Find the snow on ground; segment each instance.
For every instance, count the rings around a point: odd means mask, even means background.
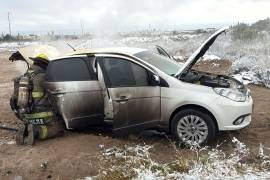
[[[164,164],[158,162],[151,159],[151,150],[154,146],[146,145],[125,146],[124,148],[119,148],[115,147],[106,149],[102,145],[101,152],[101,170],[97,176],[84,178],[85,180],[94,179],[105,179],[109,177],[112,179],[119,178],[142,180],[149,180],[182,179],[249,179],[270,179],[270,157],[264,153],[264,149],[269,149],[260,144],[257,155],[252,154],[246,145],[241,142],[237,139],[233,138],[232,142],[234,145],[234,151],[230,154],[225,153],[217,147],[212,149],[196,147],[190,147],[190,157],[194,156],[188,162],[186,156],[184,159],[179,152],[175,160],[175,161]],[[178,151],[177,148],[174,150]]]
[[[205,54],[202,58],[202,60],[220,60],[221,58],[215,55],[211,54]]]
[[[233,75],[234,78],[246,85],[251,83],[256,84],[261,84],[262,82],[262,80],[257,77],[256,74],[256,73],[248,71],[249,72],[240,72],[237,74]]]
[[[250,84],[261,85],[270,88],[270,72],[269,70],[265,72],[258,72],[248,71],[244,71],[238,72],[238,73],[233,75],[233,77],[241,82],[243,82],[245,85]]]
[[[6,140],[2,139],[1,141],[0,139],[0,146],[3,145],[13,145],[17,143],[14,141]]]
[[[152,146],[144,145],[126,146],[123,148],[112,148],[106,149],[103,144],[100,147],[102,151],[101,157],[105,167],[97,177],[89,177],[84,179],[94,179],[99,176],[104,177],[110,177],[116,172],[125,177],[131,177],[135,179],[215,179],[270,179],[270,157],[264,154],[264,147],[260,145],[258,158],[256,162],[248,163],[247,160],[251,156],[248,148],[236,139],[234,139],[235,148],[233,153],[227,154],[217,148],[210,149],[191,147],[191,151],[197,153],[199,157],[187,162],[182,160],[185,159],[180,157],[173,162],[165,164],[160,164],[150,158]],[[95,37],[91,39],[84,39],[65,41],[64,40],[47,42],[18,42],[0,43],[0,52],[5,51],[15,51],[22,47],[33,44],[39,44],[44,43],[56,46],[61,49],[70,50],[66,43],[67,41],[77,49],[97,47],[126,46],[131,46],[147,48],[151,48],[155,45],[160,45],[177,58],[183,60],[187,58],[210,34],[196,35],[170,35],[148,36],[114,37],[115,38]],[[266,39],[264,43],[258,41],[250,42],[244,45],[240,42],[233,42],[228,36],[221,38],[213,48],[210,48],[209,52],[201,59],[206,60],[212,60],[229,59],[233,61],[233,65],[234,77],[246,84],[252,83],[265,86],[270,88],[270,55],[268,47],[270,41]],[[15,142],[2,140],[0,145],[14,144]],[[179,167],[181,169],[175,169],[172,165]],[[207,155],[201,155],[204,151]]]
[[[3,42],[5,43],[0,43],[0,52],[9,51],[15,51],[22,47],[29,46],[29,45],[38,44],[38,42]]]

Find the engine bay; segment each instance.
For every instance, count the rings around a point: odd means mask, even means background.
[[[205,72],[202,72],[192,69],[186,73],[182,74],[182,75],[179,79],[182,81],[189,83],[198,84],[215,88],[217,87],[224,88],[228,88],[232,87],[233,79],[227,76],[223,75],[218,75]]]

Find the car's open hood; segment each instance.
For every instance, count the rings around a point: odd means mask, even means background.
[[[176,77],[180,77],[180,76],[194,65],[206,52],[209,48],[214,42],[218,36],[224,32],[225,32],[230,28],[228,27],[224,27],[217,31],[206,40],[195,52],[191,55],[183,66],[179,69],[175,75]]]

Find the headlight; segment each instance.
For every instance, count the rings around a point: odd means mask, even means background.
[[[213,88],[213,89],[217,94],[232,100],[235,101],[240,102],[244,102],[246,99],[246,95],[236,89],[222,88]]]

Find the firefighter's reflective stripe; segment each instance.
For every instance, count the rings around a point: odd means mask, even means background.
[[[24,116],[26,119],[30,119],[45,118],[52,117],[53,116],[53,112],[51,111],[47,112],[41,112],[29,114],[25,114]]]
[[[32,98],[37,99],[44,97],[45,92],[44,94],[44,92],[40,92],[34,91],[36,92],[32,92]]]
[[[26,73],[29,74],[31,74],[36,70],[28,69]]]
[[[48,135],[48,130],[47,126],[43,125],[41,125],[40,127],[41,129],[41,133],[40,131],[39,138],[42,139],[46,139]]]

